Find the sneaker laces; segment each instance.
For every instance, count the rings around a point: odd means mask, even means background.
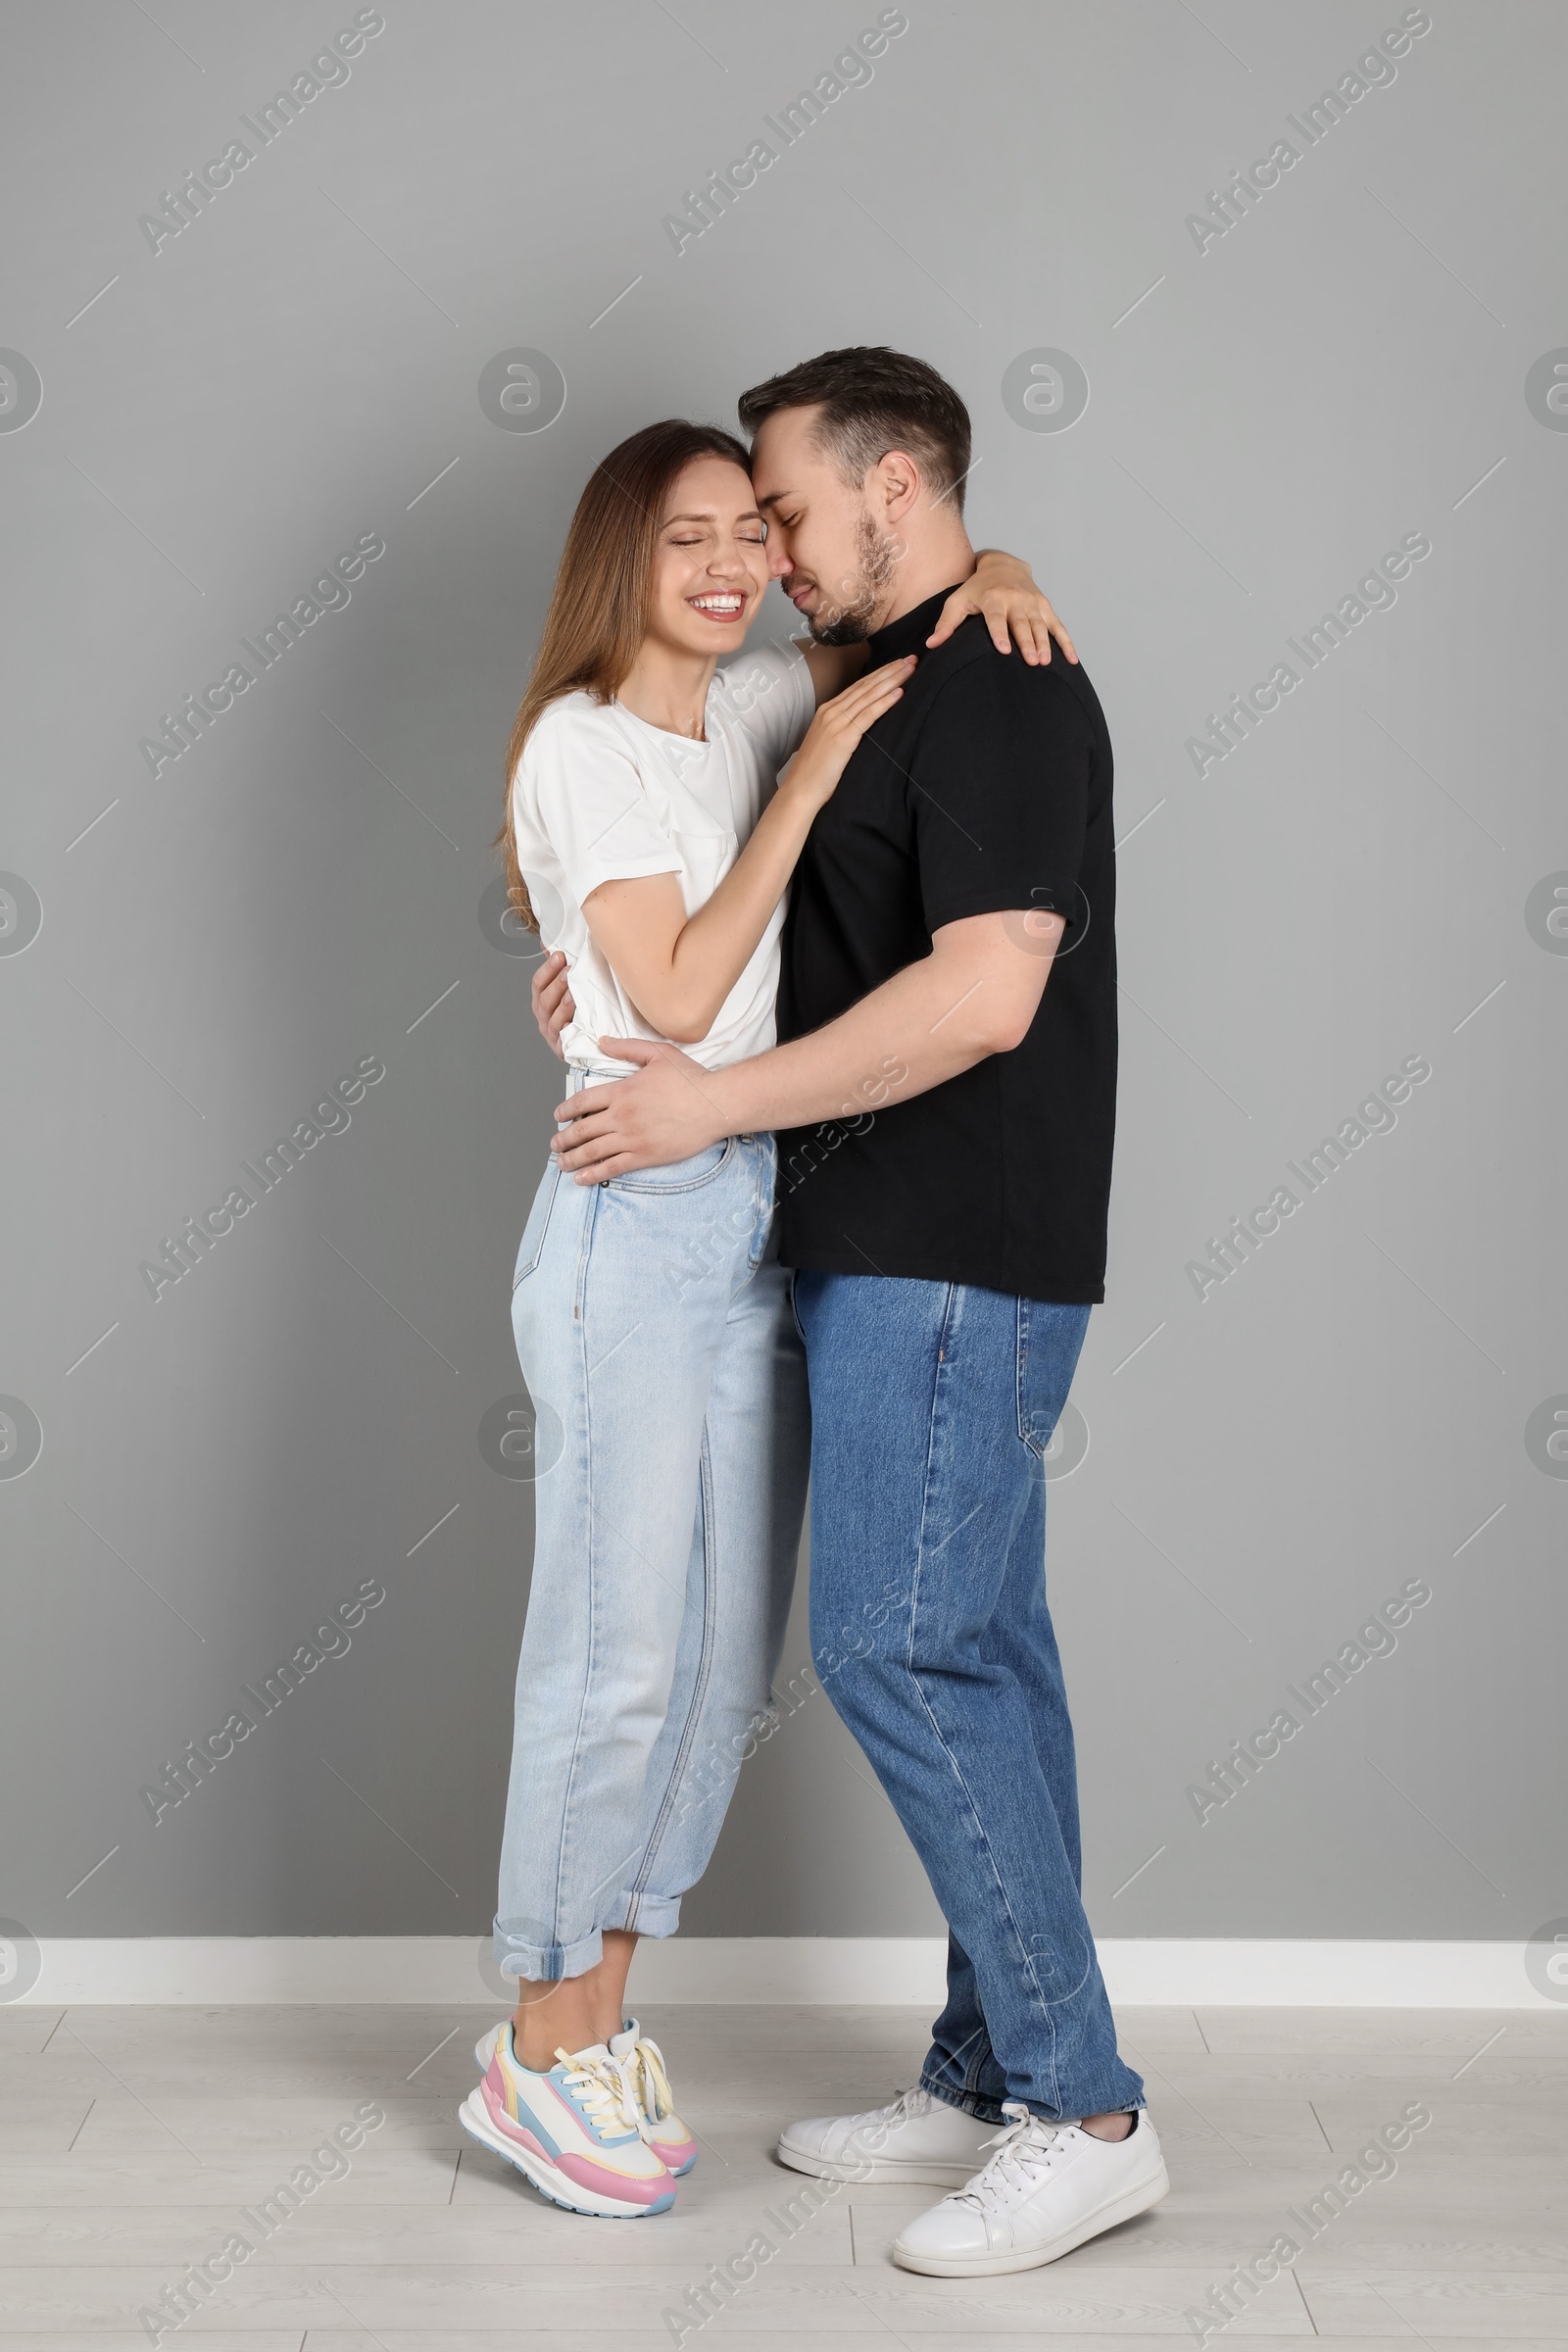
[[[628,2092],[640,2115],[650,2126],[671,2116],[674,2110],[673,2096],[660,2046],[650,2038],[639,2034],[632,2046],[616,2063],[626,2083]]]
[[[929,2112],[935,2103],[921,2085],[916,2084],[901,2091],[892,2102],[877,2109],[858,2112],[847,2119],[850,2128],[846,2142],[846,2152],[858,2147],[863,2154],[870,2155],[882,2146],[889,2135],[903,2124]],[[866,2135],[874,2132],[874,2139]]]
[[[867,2125],[883,2126],[889,2132],[913,2118],[929,2112],[932,2102],[930,2094],[917,2084],[901,2091],[892,2102],[877,2109],[859,2112],[849,2120],[856,2129]]]
[[[1062,2127],[1032,2115],[1020,2102],[1007,2101],[1003,2104],[1003,2115],[1009,2120],[1001,2131],[982,2143],[982,2148],[995,2150],[983,2168],[960,2191],[953,2192],[949,2201],[969,2203],[980,2210],[1001,2206],[1009,2195],[1031,2191],[1054,2161],[1056,2137]]]
[[[609,2139],[641,2134],[641,2119],[621,2062],[581,2053],[573,2054],[559,2046],[554,2056],[564,2069],[565,2084],[602,2137]]]

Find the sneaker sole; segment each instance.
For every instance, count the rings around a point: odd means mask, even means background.
[[[893,2260],[898,2266],[924,2275],[960,2278],[991,2276],[1022,2271],[1054,2261],[1104,2230],[1136,2217],[1161,2200],[1169,2192],[1168,2177],[1162,2159],[1157,2174],[1082,2219],[1067,2231],[1047,2244],[1025,2251],[969,2256],[916,2256],[906,2251],[898,2240],[893,2246]]]
[[[858,2158],[828,2158],[780,2136],[775,2152],[780,2163],[798,2172],[819,2178],[856,2182],[897,2181],[949,2188],[962,2188],[985,2164],[979,2147],[969,2160],[940,2161],[864,2156]]]
[[[646,2218],[671,2209],[676,2201],[672,2189],[646,2206],[606,2197],[589,2202],[583,2201],[587,2193],[550,2165],[504,2138],[494,2128],[478,2092],[471,2092],[459,2109],[459,2119],[469,2135],[486,2148],[518,2170],[545,2198],[557,2205],[588,2218],[626,2219]]]

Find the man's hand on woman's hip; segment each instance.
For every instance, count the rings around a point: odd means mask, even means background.
[[[561,1164],[579,1184],[595,1184],[649,1166],[666,1165],[691,1157],[730,1132],[713,1103],[712,1074],[668,1043],[604,1037],[598,1041],[607,1057],[642,1065],[634,1075],[575,1093],[555,1108],[555,1118],[564,1125],[551,1147]]]

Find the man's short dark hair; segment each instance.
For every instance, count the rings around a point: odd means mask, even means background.
[[[743,429],[753,435],[765,417],[783,409],[820,407],[815,436],[852,485],[858,486],[872,466],[892,449],[906,449],[922,466],[938,499],[950,493],[961,514],[964,479],[970,467],[971,428],[967,408],[953,387],[928,364],[883,346],[828,351],[743,393],[737,407]]]

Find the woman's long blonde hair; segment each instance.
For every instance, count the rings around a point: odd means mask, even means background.
[[[568,531],[534,666],[513,727],[508,748],[503,824],[493,845],[503,851],[510,900],[521,922],[536,932],[540,930],[517,860],[511,791],[520,756],[536,721],[551,703],[577,690],[608,704],[629,673],[648,630],[654,557],[669,493],[680,472],[695,459],[717,455],[749,470],[749,455],[741,442],[720,428],[676,418],[649,425],[619,444],[594,470],[579,500]]]

